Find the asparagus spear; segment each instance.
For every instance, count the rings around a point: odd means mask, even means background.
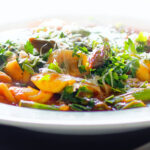
[[[19,106],[22,107],[26,107],[40,109],[54,110],[59,110],[59,107],[54,105],[50,105],[42,104],[35,102],[22,100],[19,102]]]
[[[108,98],[105,99],[105,102],[110,105],[112,105],[117,109],[125,109],[130,108],[141,107],[145,107],[144,101],[145,102],[150,101],[150,88],[143,88],[145,89],[134,90],[131,92],[118,96],[115,97],[110,99]],[[131,95],[136,99],[128,103],[125,103],[123,100],[124,97],[128,95]]]
[[[105,102],[110,104],[114,104],[118,102],[120,102],[124,99],[122,98],[128,95],[132,95],[136,100],[141,100],[145,102],[150,101],[150,88],[143,88],[145,89],[140,89],[135,91],[134,89],[132,92],[131,92],[124,94],[111,98],[107,98],[106,97]]]
[[[126,104],[122,109],[134,108],[141,107],[145,107],[145,104],[140,100],[135,100],[131,102]]]
[[[136,100],[141,100],[147,102],[145,101],[150,101],[150,88],[147,88],[143,89],[139,91],[132,93],[132,96],[135,97]]]

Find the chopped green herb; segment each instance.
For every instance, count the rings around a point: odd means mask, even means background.
[[[46,61],[48,60],[48,58],[52,52],[53,51],[52,47],[48,52],[42,55],[43,60]]]
[[[95,40],[93,40],[92,45],[92,49],[96,48],[99,43]]]
[[[144,36],[143,32],[140,32],[138,36],[138,38],[136,38],[136,42],[141,43],[146,43],[147,42],[147,38],[148,37]]]
[[[81,56],[77,53],[79,52],[86,53],[84,54],[89,54],[89,52],[87,48],[85,47],[78,46],[76,45],[73,49],[72,57],[76,56],[79,57]]]
[[[5,51],[4,55],[7,57],[9,57],[13,55],[13,52],[9,51],[11,50],[6,50],[8,51]]]
[[[125,91],[123,90],[125,86],[125,81],[128,77],[127,72],[129,71],[126,68],[126,61],[123,57],[117,56],[113,55],[115,56],[112,56],[107,60],[105,62],[101,67],[96,69],[97,70],[90,72],[93,74],[95,74],[101,77],[100,78],[98,81],[101,87],[102,86],[106,84],[112,85],[110,86],[115,89],[116,89],[116,88],[120,90],[118,91]]]
[[[72,110],[79,111],[90,111],[92,109],[89,107],[78,104],[71,104],[68,106],[70,106]]]
[[[25,51],[28,53],[33,54],[33,50],[34,48],[30,41],[27,41],[25,45],[24,46]]]
[[[75,47],[74,47],[72,55],[73,58],[75,56],[80,57],[79,53],[78,55],[79,50],[77,46]]]
[[[57,62],[53,63],[50,63],[48,67],[48,68],[57,72],[60,73],[62,72],[60,68],[61,67],[59,67]]]
[[[63,32],[62,31],[59,37],[60,38],[64,38],[65,36]]]
[[[79,47],[79,50],[84,53],[87,54],[89,53],[87,48],[85,47]]]
[[[34,72],[39,72],[39,68],[43,67],[44,63],[45,65],[45,61],[44,61],[38,56],[30,55],[30,58],[22,59],[17,58],[17,60],[19,64],[23,71],[24,70],[25,70],[32,74],[34,74]]]
[[[10,46],[17,46],[15,45],[17,44],[12,41],[8,40],[4,43],[7,44]]]
[[[0,44],[0,70],[4,70],[3,69],[7,63],[7,58],[11,56],[11,55],[14,53],[9,50],[12,46],[16,46],[16,44],[8,40],[8,42],[7,40],[4,44]]]
[[[86,71],[86,69],[84,65],[82,65],[78,67],[80,72],[81,73],[85,73]]]
[[[88,86],[82,86],[80,87],[79,87],[78,91],[77,89],[76,97],[81,97],[82,95],[85,96],[86,94],[86,97],[92,97],[93,96],[93,92],[86,87]]]
[[[136,47],[137,52],[142,53],[140,52],[145,52],[150,48],[147,43],[147,38],[148,37],[144,36],[143,32],[140,32],[137,39],[136,40],[137,43],[135,44],[137,44]]]
[[[25,61],[22,65],[22,69],[32,74],[34,74],[34,71],[32,67],[28,62],[29,61]]]
[[[124,44],[126,45],[124,45],[124,49],[130,52],[130,53],[136,55],[134,54],[138,54],[137,53],[134,42],[133,42],[129,37],[127,42],[126,40]]]
[[[36,35],[38,36],[34,37],[38,39],[39,37],[39,35]]]
[[[131,72],[131,76],[134,77],[136,77],[136,72],[140,65],[139,63],[139,59],[134,58],[130,60],[127,64],[125,68],[126,72]]]

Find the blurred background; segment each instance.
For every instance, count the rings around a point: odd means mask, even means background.
[[[149,12],[150,1],[148,0],[141,0],[143,1],[137,0],[38,0],[15,0],[9,1],[11,0],[4,0],[6,1],[1,1],[0,14],[0,18],[4,21],[17,19],[21,19],[30,17],[34,17],[46,15],[69,15],[87,15],[100,14],[117,15],[121,16],[130,17],[135,16],[139,18],[145,17],[149,17],[150,10]]]
[[[113,22],[118,22],[129,23],[133,25],[137,25],[138,24],[142,26],[146,23],[150,23],[149,14],[150,16],[150,1],[148,0],[141,0],[143,1],[137,0],[38,0],[11,0],[13,1],[7,0],[3,0],[5,1],[1,1],[0,8],[0,25],[3,24],[8,23],[10,24],[14,22],[18,21],[23,24],[24,20],[30,20],[34,21],[37,18],[59,17],[63,19],[64,18],[69,17],[73,20],[77,19],[85,17],[92,20],[94,18],[95,20],[95,18],[102,22],[102,21],[110,23]],[[139,21],[137,22],[139,23],[133,21],[135,20]]]

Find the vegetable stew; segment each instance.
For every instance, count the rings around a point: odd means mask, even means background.
[[[10,39],[8,36],[8,40],[0,43],[0,102],[21,107],[26,107],[40,109],[64,111],[110,111],[127,109],[141,107],[146,107],[150,101],[150,33],[144,32],[121,25],[107,26],[80,26],[73,24],[60,23],[52,26],[50,22],[48,25],[40,25],[34,28],[30,29],[30,35],[26,37],[26,40],[19,40],[19,36],[17,40]]]

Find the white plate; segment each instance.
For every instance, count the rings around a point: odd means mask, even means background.
[[[139,108],[127,110],[119,111],[95,112],[63,112],[55,111],[43,110],[39,110],[27,108],[23,108],[12,106],[11,106],[4,104],[0,104],[0,123],[2,124],[11,125],[24,128],[38,131],[43,132],[51,133],[68,134],[99,134],[114,133],[123,132],[131,130],[142,129],[140,128],[150,127],[150,109],[149,107],[143,108]]]
[[[23,108],[12,106],[5,104],[0,104],[0,124],[10,125],[23,128],[34,130],[42,132],[54,133],[65,134],[100,134],[115,133],[122,132],[150,127],[150,107],[142,108],[131,109],[129,110],[101,112],[63,112],[44,110],[39,110],[27,108]],[[104,16],[96,16],[94,20],[92,17],[92,23],[97,23],[101,20],[104,21],[99,23],[108,23],[122,22],[126,24],[127,19],[123,18],[114,17]],[[141,23],[139,20],[128,18],[129,25],[139,27],[145,29],[149,29],[150,23],[147,21]],[[15,27],[19,28],[22,27],[27,27],[29,21],[20,23],[16,22],[11,24],[0,25],[1,32],[3,30],[11,29]],[[91,21],[88,17],[82,16],[84,17],[79,17],[72,18],[78,22],[83,23]],[[64,19],[71,20],[70,17],[60,17]],[[17,35],[14,33],[15,37]],[[1,34],[1,36],[5,33]]]

